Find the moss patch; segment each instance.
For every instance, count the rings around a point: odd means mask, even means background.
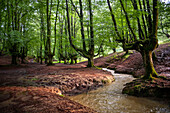
[[[143,97],[156,97],[163,98],[161,97],[166,98],[170,98],[170,88],[168,84],[169,82],[169,80],[165,80],[160,78],[156,78],[151,81],[141,79],[137,79],[131,82],[126,84],[124,89],[123,89],[122,93],[125,94],[136,96]]]

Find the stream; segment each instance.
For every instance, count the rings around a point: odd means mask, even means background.
[[[135,79],[130,75],[122,74],[117,74],[112,70],[108,70],[110,69],[103,68],[103,70],[107,70],[107,71],[111,72],[115,79],[115,83],[114,81],[113,83],[97,89],[97,90],[90,91],[87,93],[82,94],[74,96],[70,96],[69,99],[73,100],[81,104],[89,107],[95,110],[100,113],[170,113],[170,109],[169,105],[162,102],[157,101],[146,98],[145,98],[130,96],[123,94],[122,93],[123,85]]]

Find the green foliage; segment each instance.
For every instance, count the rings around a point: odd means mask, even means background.
[[[130,54],[127,54],[123,56],[123,61],[125,61],[128,57],[129,59]]]
[[[22,35],[19,31],[15,30],[13,31],[12,31],[9,33],[10,37],[6,39],[12,44],[19,43],[23,43],[24,40],[20,37],[22,37]]]
[[[58,96],[64,97],[65,96],[61,94],[61,95]]]
[[[31,81],[37,81],[39,79],[37,78],[32,78]]]
[[[96,69],[102,70],[102,68],[100,67],[95,66]]]
[[[139,91],[141,90],[141,84],[137,85],[133,86]]]
[[[165,39],[160,41],[159,44],[161,44],[170,43],[170,37],[168,40],[167,38]]]
[[[170,34],[169,32],[170,30],[170,26],[169,28],[170,24],[170,17],[169,19],[170,15],[170,4],[167,4],[163,2],[160,2],[159,5],[159,22],[158,31],[159,41],[161,42],[167,39],[168,37],[167,38],[166,34]]]
[[[113,57],[115,59],[119,59],[119,57],[116,53]]]

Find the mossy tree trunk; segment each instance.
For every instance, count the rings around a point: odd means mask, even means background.
[[[145,74],[144,78],[147,79],[152,79],[152,77],[157,77],[158,75],[156,71],[155,70],[152,57],[152,51],[146,50],[141,53],[143,58],[143,61],[145,69]]]
[[[88,63],[87,67],[94,67],[94,61],[93,56],[92,56],[88,58]]]

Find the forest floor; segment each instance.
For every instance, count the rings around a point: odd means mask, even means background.
[[[7,113],[30,112],[66,112],[76,113],[89,112],[96,112],[88,107],[83,106],[78,103],[71,101],[62,95],[71,95],[78,94],[92,90],[109,83],[113,82],[114,80],[113,76],[110,73],[100,69],[94,68],[86,68],[87,62],[82,62],[78,64],[71,65],[67,64],[56,64],[53,66],[46,66],[45,64],[41,65],[37,63],[33,63],[23,64],[16,66],[10,65],[11,57],[9,56],[0,56],[0,112]],[[131,74],[135,77],[140,77],[144,74],[144,70],[141,56],[138,52],[130,51],[130,53],[123,58],[124,52],[117,53],[111,54],[105,57],[99,57],[94,60],[96,66],[101,67],[105,67],[113,69],[117,72],[122,73],[127,73]],[[170,42],[159,46],[155,51],[157,58],[154,62],[156,71],[162,76],[166,76],[166,79],[157,79],[154,81],[145,83],[143,87],[148,86],[153,88],[158,87],[166,90],[164,92],[170,93],[166,91],[168,91],[170,87]],[[140,82],[138,78],[138,87]]]
[[[108,72],[100,69],[92,68],[86,68],[86,66],[82,64],[69,65],[63,64],[56,64],[53,66],[46,66],[45,64],[41,65],[37,63],[33,63],[23,64],[16,66],[8,65],[10,62],[10,57],[6,56],[1,56],[0,61],[1,65],[0,66],[0,112],[6,113],[34,112],[38,113],[39,112],[62,112],[60,113],[67,112],[76,113],[91,112],[95,112],[95,111],[80,104],[72,101],[66,98],[65,95],[71,95],[78,94],[92,90],[114,81],[113,76]]]

